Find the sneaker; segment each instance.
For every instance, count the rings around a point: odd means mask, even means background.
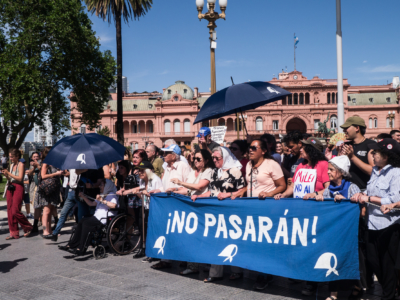
[[[307,284],[302,290],[302,294],[306,296],[310,296],[315,294],[317,287],[318,286],[315,286]]]
[[[262,290],[269,286],[273,279],[272,275],[268,275],[270,274],[266,275],[260,275],[258,276],[255,284],[253,288],[253,289],[258,290]]]
[[[34,216],[31,214],[27,214],[26,217],[28,219],[34,219]]]
[[[142,261],[142,263],[148,263],[151,258],[147,257],[145,257]]]

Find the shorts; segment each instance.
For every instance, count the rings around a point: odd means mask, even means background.
[[[23,200],[25,204],[29,204],[30,203],[29,194],[30,193],[25,193],[23,199]]]

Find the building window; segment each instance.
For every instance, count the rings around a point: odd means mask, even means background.
[[[315,119],[314,122],[314,129],[317,130],[318,130],[318,126],[319,128],[318,124],[320,121],[320,119]]]
[[[294,95],[294,105],[297,105],[298,103],[298,95],[296,92]]]
[[[288,104],[288,105],[292,105],[292,95],[289,95],[288,98],[288,102],[287,100]]]
[[[180,131],[180,122],[179,120],[175,120],[174,123],[174,131],[175,133],[179,133]]]
[[[386,128],[390,128],[391,127],[390,124],[390,118],[386,118]]]
[[[352,103],[356,104],[354,103],[356,103],[356,98],[352,98]]]
[[[148,124],[148,131],[149,133],[153,133],[153,124],[154,123],[150,122]]]
[[[369,128],[372,128],[373,126],[373,119],[371,118],[369,118]]]
[[[170,95],[171,94],[171,90],[169,88],[168,90],[168,94]]]
[[[187,89],[184,89],[184,94],[186,94],[187,93]]]
[[[184,119],[184,131],[186,132],[190,132],[190,120],[186,119],[185,121]]]
[[[148,106],[150,109],[153,108],[153,104],[149,104]]]
[[[351,97],[349,95],[347,100],[350,101],[351,101]]]
[[[369,102],[372,103],[373,103],[373,98],[369,98]]]
[[[376,117],[374,120],[374,128],[378,128],[378,122]]]
[[[327,103],[330,104],[331,100],[331,95],[329,92],[327,95]]]
[[[137,109],[137,105],[135,103],[133,106],[133,109]]]
[[[390,103],[391,102],[391,98],[389,97],[386,98],[387,103]]]
[[[258,131],[262,131],[263,129],[263,121],[261,117],[257,117],[256,120],[256,130]]]
[[[277,120],[273,120],[273,130],[279,130],[279,121]]]
[[[332,129],[336,129],[337,127],[337,118],[336,116],[332,116],[330,120],[331,128]]]
[[[135,150],[137,150],[139,148],[138,143],[135,143]]]
[[[179,99],[178,96],[175,96],[174,99],[176,101],[180,100]]]
[[[302,93],[300,93],[300,102],[299,100],[300,105],[303,105],[304,103],[304,94]]]
[[[168,120],[167,119],[164,123],[165,134],[166,133],[170,133],[171,131],[170,125],[170,121]]]
[[[80,128],[80,133],[82,134],[86,134],[86,125],[84,124],[82,124]]]
[[[335,101],[336,97],[336,93],[332,93],[332,104],[335,104],[336,99]]]
[[[133,123],[131,127],[133,128],[131,128],[132,132],[133,133],[137,133],[137,123]]]

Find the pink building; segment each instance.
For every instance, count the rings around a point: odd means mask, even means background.
[[[200,93],[197,88],[192,89],[181,80],[160,92],[126,94],[123,98],[125,146],[131,145],[133,149],[144,148],[147,143],[153,143],[161,148],[164,141],[172,138],[182,145],[190,145],[197,142],[196,135],[201,126],[208,126],[208,124],[193,124],[198,112],[211,93]],[[258,136],[264,133],[274,134],[278,139],[288,131],[299,130],[312,134],[316,132],[318,122],[326,120],[329,113],[328,128],[337,128],[337,97],[337,79],[305,78],[299,70],[288,73],[284,72],[280,73],[278,78],[273,78],[270,82],[287,90],[293,94],[285,99],[245,112],[244,116],[249,134]],[[400,125],[399,110],[399,88],[394,89],[392,85],[360,86],[351,86],[345,78],[344,83],[344,96],[345,118],[356,115],[366,119],[367,128],[367,137],[374,137],[382,132],[390,132],[391,126],[388,111],[395,112],[393,127],[398,129]],[[111,131],[111,137],[116,139],[115,124],[117,117],[116,106],[116,94],[111,94],[109,102],[101,116],[101,127],[107,126]],[[226,143],[237,139],[236,124],[236,116],[233,115],[218,119],[218,124],[227,126]],[[85,126],[72,119],[72,128],[78,128],[79,132],[90,132]],[[71,101],[71,115],[77,115],[76,105]],[[240,122],[240,137],[243,138],[243,129]]]

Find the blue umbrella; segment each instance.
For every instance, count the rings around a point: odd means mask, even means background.
[[[255,82],[248,82],[231,86],[215,93],[206,100],[195,120],[194,124],[212,119],[218,118],[236,113],[240,113],[247,110],[254,109],[260,106],[282,99],[291,94],[291,93],[275,85],[265,82],[257,81]]]
[[[44,163],[63,170],[72,169],[98,169],[108,164],[116,161],[123,160],[125,149],[125,147],[116,141],[108,137],[93,133],[88,134],[78,134],[63,138],[54,145],[44,160]]]

